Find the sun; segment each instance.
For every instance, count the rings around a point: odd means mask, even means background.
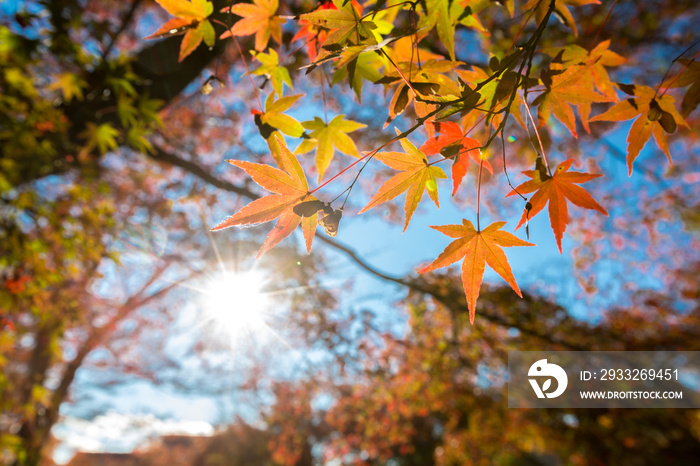
[[[266,327],[264,316],[270,305],[269,295],[263,290],[266,283],[265,276],[256,270],[242,273],[224,272],[209,280],[204,291],[204,310],[215,325],[233,338],[237,338],[245,334],[252,335],[261,333]]]

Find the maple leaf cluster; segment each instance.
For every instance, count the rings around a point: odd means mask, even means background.
[[[249,204],[213,229],[278,221],[257,255],[265,253],[301,225],[309,253],[317,224],[334,236],[338,231],[345,204],[357,181],[348,186],[340,209],[319,198],[318,191],[339,179],[339,175],[361,163],[358,178],[366,164],[379,162],[395,172],[373,194],[359,215],[404,195],[404,232],[427,191],[428,197],[439,209],[438,183],[448,177],[438,163],[451,162],[452,197],[462,189],[471,168],[476,176],[476,228],[466,218],[462,224],[432,227],[455,239],[437,259],[419,272],[425,273],[463,259],[462,279],[472,322],[485,265],[489,265],[520,295],[520,291],[501,247],[533,245],[501,230],[506,222],[498,221],[479,229],[479,207],[484,171],[494,177],[490,146],[499,135],[503,145],[503,168],[506,172],[505,124],[513,120],[538,143],[535,169],[522,172],[530,179],[511,189],[506,197],[519,196],[526,203],[515,231],[525,225],[529,237],[529,222],[548,205],[551,228],[560,254],[571,205],[609,215],[582,185],[603,175],[570,171],[575,159],[569,158],[552,170],[545,155],[546,133],[554,117],[577,139],[580,127],[593,134],[592,122],[634,120],[628,135],[627,162],[629,171],[651,135],[670,161],[671,156],[666,135],[688,125],[684,119],[700,102],[699,68],[694,61],[682,61],[685,69],[656,88],[612,82],[609,71],[629,61],[611,49],[611,40],[604,40],[585,48],[574,41],[566,46],[539,48],[538,43],[547,30],[549,19],[555,14],[575,36],[579,35],[571,7],[600,4],[598,0],[530,0],[520,7],[526,14],[521,33],[532,20],[536,29],[521,45],[489,58],[488,68],[459,62],[454,40],[458,27],[489,35],[478,16],[487,8],[502,8],[509,17],[516,18],[514,2],[448,2],[440,0],[412,3],[325,1],[299,16],[281,16],[278,0],[255,0],[222,9],[234,22],[215,21],[211,2],[204,0],[157,0],[173,17],[149,38],[185,33],[180,52],[181,61],[202,42],[211,45],[215,36],[212,23],[224,28],[217,39],[253,36],[251,54],[260,66],[248,73],[270,82],[273,89],[259,108],[251,110],[252,118],[279,168],[238,160],[230,161],[271,194]],[[297,29],[290,42],[302,42],[310,63],[302,68],[307,75],[318,68],[333,70],[331,85],[346,80],[361,102],[363,86],[369,84],[382,88],[388,99],[386,126],[401,115],[415,115],[415,122],[375,150],[360,151],[356,139],[368,125],[347,119],[344,114],[300,122],[287,113],[304,95],[283,95],[293,87],[289,56],[279,52],[285,45],[282,32],[290,20]],[[311,190],[295,154],[313,153],[319,185]],[[80,84],[67,75],[59,85],[68,99],[81,97]],[[327,177],[337,152],[357,159],[340,172]],[[679,112],[667,90],[690,86]],[[418,147],[409,141],[409,136],[421,128],[428,136]],[[284,136],[301,139],[293,154]],[[403,147],[401,152],[384,149],[397,141]],[[593,112],[608,105],[607,109],[593,116]],[[630,96],[621,101],[619,92]],[[433,44],[429,50],[420,44]]]

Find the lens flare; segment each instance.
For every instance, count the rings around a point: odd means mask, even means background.
[[[205,289],[204,309],[215,325],[235,339],[244,334],[257,334],[266,328],[264,317],[270,303],[268,296],[263,290],[265,283],[265,278],[261,273],[253,271],[242,273],[225,272],[210,280]]]

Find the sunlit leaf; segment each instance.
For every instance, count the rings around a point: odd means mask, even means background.
[[[343,115],[337,115],[327,125],[324,121],[317,117],[313,120],[307,121],[302,123],[304,128],[311,131],[309,134],[309,139],[304,139],[295,152],[295,154],[301,154],[306,153],[316,148],[316,163],[319,179],[320,180],[328,167],[334,156],[334,148],[345,154],[358,157],[359,153],[354,142],[347,134],[362,128],[366,127],[366,125],[349,120],[345,120]]]
[[[300,209],[295,207],[303,203],[317,200],[312,196],[308,194],[309,189],[304,173],[295,156],[291,153],[282,140],[276,138],[276,145],[278,152],[275,158],[281,168],[275,168],[268,165],[230,159],[230,163],[242,169],[259,185],[273,194],[258,199],[245,206],[237,213],[212,228],[215,231],[235,226],[263,223],[278,219],[277,223],[266,239],[256,257],[261,256],[289,235],[304,221],[303,232],[306,242],[307,252],[310,252],[318,214],[305,215],[310,212],[296,212]],[[313,224],[314,228],[309,228],[307,224]]]
[[[550,221],[560,253],[562,252],[562,239],[569,220],[567,201],[579,207],[595,210],[607,216],[607,211],[585,190],[578,185],[599,177],[603,175],[568,171],[573,163],[573,158],[559,164],[555,170],[553,176],[549,176],[545,169],[522,172],[531,179],[518,186],[507,195],[536,193],[529,199],[530,210],[525,209],[517,226],[516,230],[536,215],[549,203],[549,211]]]
[[[467,301],[471,323],[473,324],[476,310],[476,306],[486,263],[506,281],[517,294],[522,297],[521,293],[513,274],[502,247],[525,246],[534,246],[534,244],[521,240],[508,232],[500,231],[506,222],[497,222],[490,225],[481,231],[477,231],[471,222],[465,219],[461,225],[430,226],[434,229],[456,240],[449,244],[443,252],[429,265],[419,270],[419,273],[426,273],[451,264],[463,258],[462,269],[462,282]]]
[[[386,181],[370,201],[359,213],[365,212],[406,192],[405,212],[406,216],[404,230],[408,227],[409,222],[421,199],[425,190],[439,209],[439,203],[436,178],[448,178],[441,168],[429,165],[426,156],[405,138],[399,140],[405,152],[379,152],[374,157],[389,167],[402,171]]]

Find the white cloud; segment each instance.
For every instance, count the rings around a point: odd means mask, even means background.
[[[160,419],[151,414],[127,414],[110,411],[91,420],[72,417],[64,417],[53,429],[53,435],[62,442],[54,454],[54,461],[60,464],[64,464],[69,461],[76,451],[93,452],[114,452],[119,453],[130,452],[143,443],[158,436],[174,434],[208,436],[213,434],[214,430],[212,425],[203,421],[193,421],[170,419]]]

